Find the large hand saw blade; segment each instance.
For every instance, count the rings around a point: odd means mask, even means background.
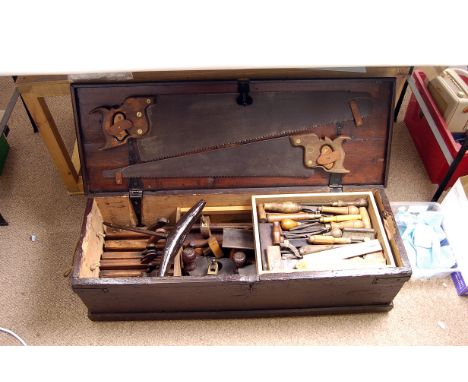
[[[282,137],[275,139],[256,142],[224,149],[199,153],[194,155],[171,158],[128,166],[124,168],[104,171],[103,176],[108,177],[115,177],[117,173],[125,178],[137,177],[142,178],[168,178],[213,177],[308,177],[314,174],[314,169],[304,167],[303,149],[291,145],[289,137]]]
[[[350,102],[355,102],[361,116],[365,118],[372,112],[372,103],[370,95],[366,93],[339,91],[303,91],[299,92],[264,92],[252,93],[253,103],[247,107],[239,106],[236,102],[237,94],[195,94],[159,95],[157,104],[149,110],[149,118],[152,126],[149,136],[137,141],[141,161],[145,162],[198,153],[250,142],[282,136],[289,136],[312,130],[318,126],[353,120]]]

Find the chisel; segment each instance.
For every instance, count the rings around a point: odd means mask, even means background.
[[[267,217],[268,222],[272,223],[273,222],[279,222],[285,219],[300,220],[315,220],[321,222],[319,223],[339,222],[347,221],[352,220],[361,220],[361,214],[344,215],[326,216],[322,216],[319,214],[299,213],[295,214],[277,214],[268,214]]]
[[[302,211],[307,211],[315,213],[319,212],[344,215],[347,214],[359,214],[359,208],[355,206],[345,206],[341,207],[329,206],[323,206],[311,207],[292,202],[284,202],[282,203],[265,203],[264,206],[265,211],[279,213],[298,213]]]

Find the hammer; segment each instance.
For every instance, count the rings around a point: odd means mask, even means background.
[[[169,265],[181,248],[185,239],[195,222],[199,219],[206,204],[206,200],[200,200],[185,214],[182,217],[177,223],[174,228],[167,237],[166,244],[163,254],[159,271],[159,277],[164,277],[169,269]],[[155,271],[152,271],[149,276],[155,276]]]

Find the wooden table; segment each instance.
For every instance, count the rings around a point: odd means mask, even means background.
[[[79,153],[76,141],[71,155],[66,149],[55,122],[46,102],[46,97],[70,96],[70,84],[74,81],[67,76],[21,76],[17,78],[16,85],[23,99],[25,104],[38,128],[41,136],[58,171],[67,189],[70,194],[83,194],[83,189]],[[154,81],[192,80],[220,79],[234,79],[247,78],[264,79],[275,78],[296,79],[332,77],[396,77],[396,98],[400,94],[409,71],[409,67],[367,67],[365,73],[334,70],[302,69],[275,69],[211,70],[176,71],[144,72],[127,73],[125,82]],[[116,77],[87,79],[90,82],[116,82]]]

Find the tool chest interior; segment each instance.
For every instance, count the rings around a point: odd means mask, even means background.
[[[412,274],[383,187],[387,177],[392,120],[394,81],[388,78],[361,78],[355,79],[175,82],[168,83],[72,84],[72,95],[85,190],[88,200],[71,276],[72,287],[86,305],[92,320],[155,319],[209,317],[240,317],[382,311],[391,310],[393,299]],[[273,202],[311,203],[324,211],[335,202],[353,204],[356,199],[364,199],[370,226],[342,229],[343,238],[332,237],[320,238],[335,243],[348,243],[357,253],[343,255],[343,248],[329,248],[338,262],[332,266],[308,267],[297,254],[308,239],[304,236],[296,251],[286,245],[292,232],[281,231],[281,245],[271,249],[284,264],[293,255],[292,268],[274,269],[266,255],[275,225],[259,221],[258,207]],[[325,213],[304,222],[311,232],[328,235],[332,223],[359,217],[352,213]],[[232,247],[225,246],[227,229],[232,226],[250,231],[252,245],[245,245],[245,235],[235,237]],[[182,235],[180,230],[201,200],[204,208],[187,225],[190,231]],[[167,230],[151,233],[161,219],[166,220]],[[372,230],[370,239],[354,236],[369,234]],[[204,242],[198,248],[193,242]]]

